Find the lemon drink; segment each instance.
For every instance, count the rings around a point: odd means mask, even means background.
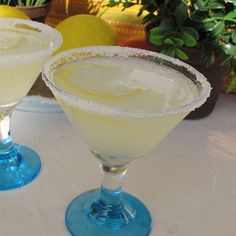
[[[0,64],[0,84],[1,88],[0,99],[0,107],[5,106],[11,106],[12,104],[16,104],[23,98],[24,98],[39,74],[43,65],[45,59],[44,57],[40,57],[35,60],[29,61],[26,63],[20,63],[21,58],[20,58],[22,54],[31,54],[38,51],[46,49],[50,47],[50,40],[44,35],[38,32],[33,29],[26,29],[20,25],[16,26],[10,26],[4,25],[0,25],[0,56],[3,60],[5,57],[7,61],[11,57],[19,57],[19,61],[14,63],[8,62],[10,63],[6,66]]]
[[[76,130],[83,136],[92,151],[100,156],[110,165],[124,165],[124,162],[128,162],[132,159],[142,156],[156,145],[187,113],[183,112],[177,114],[161,116],[148,116],[150,111],[161,111],[185,105],[191,102],[199,95],[199,91],[192,81],[179,72],[165,66],[158,65],[154,62],[144,62],[140,59],[127,58],[116,58],[102,57],[75,61],[57,68],[53,75],[53,82],[60,88],[73,95],[89,101],[111,107],[111,111],[105,108],[101,110],[95,105],[94,109],[87,110],[76,106],[70,102],[59,99],[59,101],[72,121]],[[123,114],[119,114],[115,109],[123,110]],[[125,114],[126,110],[130,110],[129,114]]]
[[[44,63],[49,57],[60,45],[62,40],[60,34],[55,30],[48,26],[35,22],[27,20],[22,20],[14,18],[2,18],[0,21],[0,104],[0,190],[15,188],[25,185],[36,177],[40,169],[41,165],[39,157],[35,151],[28,147],[18,144],[13,144],[10,133],[10,120],[11,114],[15,107],[26,95],[42,69]]]
[[[73,236],[86,235],[109,236],[126,236],[147,236],[151,229],[151,215],[141,201],[127,193],[122,192],[121,183],[126,172],[128,163],[142,156],[149,151],[192,110],[204,103],[210,92],[210,87],[205,78],[191,67],[179,61],[153,52],[142,50],[117,47],[88,47],[64,52],[56,56],[47,63],[44,70],[44,80],[51,89],[59,102],[64,109],[75,128],[82,136],[92,152],[98,157],[103,174],[102,188],[83,193],[72,201],[67,209],[65,218],[67,227]]]

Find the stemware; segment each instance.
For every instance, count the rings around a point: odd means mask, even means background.
[[[205,102],[210,92],[210,87],[204,76],[188,65],[178,60],[156,53],[143,50],[109,46],[105,47],[89,47],[70,50],[53,57],[44,67],[43,78],[70,119],[75,129],[83,138],[94,155],[99,161],[103,176],[101,188],[82,193],[71,202],[66,211],[65,217],[66,225],[73,236],[89,236],[93,235],[106,236],[120,236],[124,235],[135,236],[145,236],[150,233],[152,222],[150,213],[143,203],[135,197],[121,190],[121,184],[127,170],[128,164],[138,158],[142,157],[164,138],[167,133],[172,129],[190,112]]]
[[[49,57],[60,45],[62,41],[61,35],[54,29],[46,25],[32,21],[13,18],[2,18],[0,21],[0,104],[0,190],[3,190],[15,188],[22,186],[33,180],[37,175],[41,167],[40,159],[38,155],[33,149],[21,144],[13,144],[10,129],[10,118],[12,113],[15,108],[26,95],[34,82],[40,73],[45,62]]]

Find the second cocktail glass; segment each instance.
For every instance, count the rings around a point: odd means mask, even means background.
[[[75,128],[82,136],[92,153],[98,158],[103,174],[103,179],[101,188],[82,193],[72,201],[67,209],[65,219],[67,227],[73,236],[144,236],[148,235],[151,229],[151,217],[149,212],[142,202],[133,196],[121,191],[121,184],[130,162],[145,155],[150,150],[191,111],[204,103],[210,92],[210,85],[203,76],[191,67],[177,60],[149,51],[116,47],[89,47],[67,51],[58,55],[50,60],[46,65],[44,71],[44,79],[67,114]]]
[[[31,21],[9,18],[2,18],[0,21],[0,190],[5,190],[19,187],[25,185],[36,177],[40,169],[41,165],[40,159],[37,153],[32,149],[26,146],[19,144],[13,144],[10,131],[10,119],[12,112],[19,103],[26,95],[41,71],[45,62],[49,57],[60,45],[62,41],[61,35],[57,31],[46,25]]]

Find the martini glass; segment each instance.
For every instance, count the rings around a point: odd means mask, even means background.
[[[9,18],[2,18],[0,21],[0,104],[0,190],[5,190],[19,187],[24,185],[33,180],[37,175],[41,167],[40,159],[37,153],[32,149],[26,146],[19,144],[13,144],[10,131],[10,118],[13,111],[18,104],[26,95],[42,69],[44,63],[49,57],[60,45],[62,41],[60,34],[49,26],[31,21]]]
[[[126,173],[128,164],[138,158],[142,157],[149,151],[190,112],[204,103],[210,92],[210,85],[203,76],[190,66],[172,58],[149,51],[119,47],[85,47],[64,52],[51,59],[44,68],[43,77],[46,83],[50,88],[70,119],[74,127],[82,136],[91,151],[99,161],[103,176],[101,188],[82,193],[71,202],[67,209],[65,216],[66,225],[73,236],[89,236],[93,235],[106,236],[145,236],[150,233],[152,222],[150,213],[142,202],[135,197],[121,190],[121,184]]]

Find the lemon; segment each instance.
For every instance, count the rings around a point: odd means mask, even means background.
[[[10,17],[15,18],[28,19],[28,20],[30,19],[25,13],[14,7],[9,6],[5,5],[0,5],[0,17]]]
[[[77,88],[78,91],[82,94],[87,95],[85,96],[95,97],[99,97],[105,99],[118,99],[132,96],[137,95],[141,92],[142,92],[142,89],[140,88],[134,89],[127,92],[113,94],[109,93],[102,93],[91,91],[92,90],[88,90],[81,88]]]
[[[66,67],[60,70],[55,72],[54,76],[58,85],[77,95],[79,94],[93,98],[110,99],[119,99],[136,95],[137,95],[143,90],[140,88],[133,88],[131,89],[123,84],[116,76],[117,74],[121,75],[123,72],[123,79],[129,71],[128,68],[126,71],[125,69],[121,72],[120,68],[112,67],[113,66],[105,67],[102,65],[91,63],[86,64],[73,64]],[[114,77],[111,79],[111,75]]]
[[[117,40],[115,34],[109,25],[103,20],[97,17],[92,15],[81,14],[79,15],[72,16],[64,20],[58,24],[55,28],[62,34],[63,38],[63,45],[55,52],[58,53],[68,49],[77,48],[85,46],[110,45],[115,45]]]

